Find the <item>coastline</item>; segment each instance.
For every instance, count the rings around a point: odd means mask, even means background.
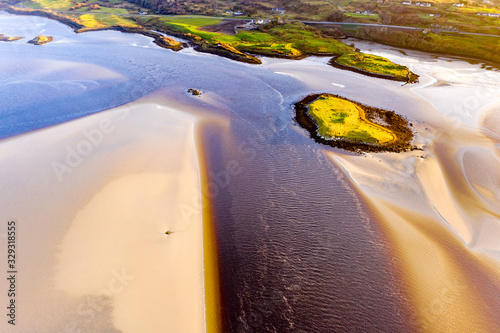
[[[190,45],[196,51],[204,53],[212,54],[232,60],[250,64],[263,64],[257,56],[286,59],[299,60],[312,56],[317,56],[332,57],[329,63],[330,65],[338,68],[355,72],[365,75],[379,78],[409,83],[418,83],[418,76],[410,71],[407,77],[403,78],[394,76],[373,73],[364,70],[338,64],[334,61],[342,54],[332,53],[326,53],[304,52],[299,56],[288,55],[277,52],[257,52],[254,50],[244,50],[240,51],[231,46],[224,43],[212,44],[191,33],[183,33],[153,25],[144,25],[136,18],[131,18],[139,24],[139,27],[134,27],[114,26],[94,28],[88,28],[66,17],[61,16],[52,11],[37,9],[23,9],[10,6],[0,5],[0,10],[4,10],[12,14],[40,16],[55,20],[68,25],[77,33],[89,31],[95,31],[112,30],[127,33],[131,33],[140,34],[154,39],[154,43],[163,48],[170,49],[174,51],[178,51],[188,46],[169,37],[161,35],[158,31],[176,37],[188,40]]]

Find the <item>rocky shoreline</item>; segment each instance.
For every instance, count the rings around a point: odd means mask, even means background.
[[[418,149],[411,144],[414,134],[410,128],[412,125],[403,117],[392,111],[385,110],[365,105],[334,94],[312,94],[294,104],[296,114],[295,119],[299,125],[308,131],[311,137],[318,143],[329,146],[359,153],[370,152],[401,152]],[[383,144],[376,144],[340,138],[328,139],[323,137],[318,134],[318,126],[315,120],[308,114],[308,105],[323,95],[327,95],[348,101],[362,108],[365,112],[366,118],[372,122],[379,124],[383,122],[385,127],[394,132],[397,138],[394,142]]]

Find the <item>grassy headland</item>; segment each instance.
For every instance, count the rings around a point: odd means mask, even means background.
[[[371,107],[355,102],[339,96],[328,94],[314,94],[295,104],[296,114],[296,119],[300,125],[306,129],[317,142],[335,147],[358,152],[380,152],[385,151],[400,152],[412,149],[411,142],[413,138],[413,133],[410,128],[408,121],[394,112]]]
[[[196,44],[205,44],[209,46],[235,50],[241,53],[253,54],[294,59],[300,59],[310,54],[327,55],[337,55],[352,51],[351,47],[335,39],[324,36],[318,29],[307,26],[299,22],[275,25],[260,30],[240,31],[234,35],[205,31],[203,27],[217,24],[216,19],[205,19],[180,17],[160,18],[139,18],[139,22],[144,26],[182,37],[190,40]]]

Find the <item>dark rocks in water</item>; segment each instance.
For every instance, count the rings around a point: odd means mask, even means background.
[[[6,36],[2,34],[0,34],[0,41],[8,42],[12,42],[23,38],[24,37],[12,37]]]
[[[190,88],[186,91],[189,93],[193,95],[194,96],[198,96],[203,94],[203,92],[202,91],[191,88]]]

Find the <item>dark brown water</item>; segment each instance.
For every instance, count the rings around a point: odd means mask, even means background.
[[[367,214],[365,205],[360,201],[344,176],[321,152],[319,147],[300,134],[290,129],[278,130],[274,124],[267,124],[265,119],[250,124],[240,121],[233,121],[231,129],[226,131],[215,128],[204,128],[203,139],[208,143],[208,166],[212,173],[212,196],[218,239],[222,286],[223,318],[226,332],[405,332],[416,331],[417,322],[410,315],[409,304],[398,281],[394,264],[390,260],[390,248],[379,231],[376,221]]]

